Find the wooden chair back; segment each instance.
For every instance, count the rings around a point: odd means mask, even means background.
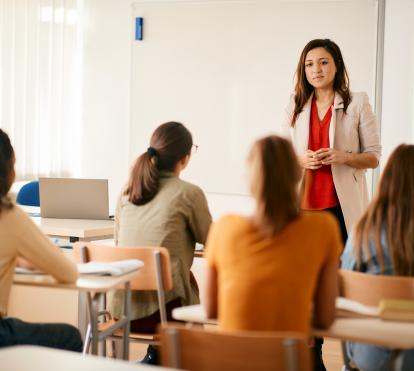
[[[272,370],[297,371],[311,371],[310,351],[307,343],[307,339],[303,334],[291,333],[232,331],[206,330],[199,328],[190,328],[171,324],[160,327],[161,339],[162,365],[194,371],[222,371],[234,370],[243,371],[268,371]]]
[[[380,301],[383,299],[391,299],[414,300],[414,277],[391,276],[381,275],[375,275],[352,271],[340,270],[340,296],[357,301],[363,304],[371,306],[378,306]]]
[[[173,289],[173,283],[171,269],[170,256],[168,250],[162,247],[120,247],[101,245],[85,242],[78,242],[74,244],[74,254],[77,262],[86,262],[93,261],[106,262],[129,259],[138,259],[144,262],[144,266],[137,271],[130,283],[132,290],[158,290],[157,279],[157,255],[159,256],[160,266],[164,292]]]

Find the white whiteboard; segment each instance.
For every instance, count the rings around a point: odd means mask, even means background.
[[[330,38],[340,45],[350,77],[352,91],[367,91],[373,104],[375,84],[375,73],[377,2],[372,0],[338,1],[143,1],[132,4],[132,18],[144,17],[143,41],[132,41],[130,160],[147,149],[151,132],[161,123],[172,120],[180,121],[189,128],[199,149],[183,174],[184,178],[201,186],[205,191],[226,194],[247,194],[245,162],[249,148],[254,140],[263,135],[277,132],[284,114],[284,109],[293,90],[293,78],[300,52],[308,41],[314,38]]]

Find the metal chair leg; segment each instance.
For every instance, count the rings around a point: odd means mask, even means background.
[[[85,338],[85,340],[82,353],[84,355],[89,354],[91,339],[91,327],[88,323]]]

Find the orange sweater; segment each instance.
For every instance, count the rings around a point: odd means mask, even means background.
[[[216,268],[218,276],[218,319],[221,326],[226,329],[242,330],[295,331],[309,333],[310,329],[312,303],[319,275],[324,265],[330,263],[339,264],[339,258],[342,247],[337,224],[334,218],[326,212],[314,212],[310,214],[304,213],[275,237],[264,239],[249,220],[243,217],[231,215],[222,218],[212,227],[207,241],[206,256],[209,265]]]

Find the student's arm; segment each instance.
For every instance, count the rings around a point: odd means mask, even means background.
[[[119,234],[119,219],[121,207],[121,201],[123,192],[122,191],[118,198],[116,206],[114,222],[114,243],[117,247],[118,244]]]
[[[206,313],[208,318],[217,318],[218,299],[217,280],[217,272],[216,268],[207,264],[206,275],[206,280],[205,295],[204,300]]]
[[[15,207],[14,224],[14,230],[15,236],[18,246],[17,250],[18,256],[23,258],[35,267],[51,275],[60,282],[67,283],[75,282],[78,277],[78,272],[76,264],[63,255],[59,248],[53,245],[49,240],[21,209]]]
[[[353,235],[352,232],[349,236],[345,246],[345,248],[342,254],[341,259],[341,269],[348,270],[356,270],[357,260],[356,262],[356,257],[354,252],[354,248]]]
[[[332,324],[335,318],[335,302],[338,295],[338,275],[339,259],[343,246],[341,240],[339,227],[337,222],[332,216],[328,215],[325,228],[327,253],[324,264],[320,272],[315,292],[314,301],[314,314],[313,325],[319,328],[327,328]]]
[[[206,197],[201,189],[195,186],[194,191],[189,204],[189,218],[188,223],[191,230],[197,243],[205,244],[207,239],[207,235],[212,222],[212,218],[209,209]]]
[[[207,264],[206,265],[206,283],[204,300],[206,313],[208,318],[217,318],[218,306],[218,277],[217,264],[218,258],[217,254],[219,250],[219,240],[218,223],[214,223],[210,229],[206,245],[206,249],[205,256]]]
[[[338,264],[330,263],[325,265],[320,274],[314,300],[314,326],[318,328],[328,328],[333,322],[335,318],[335,301],[338,294]]]

